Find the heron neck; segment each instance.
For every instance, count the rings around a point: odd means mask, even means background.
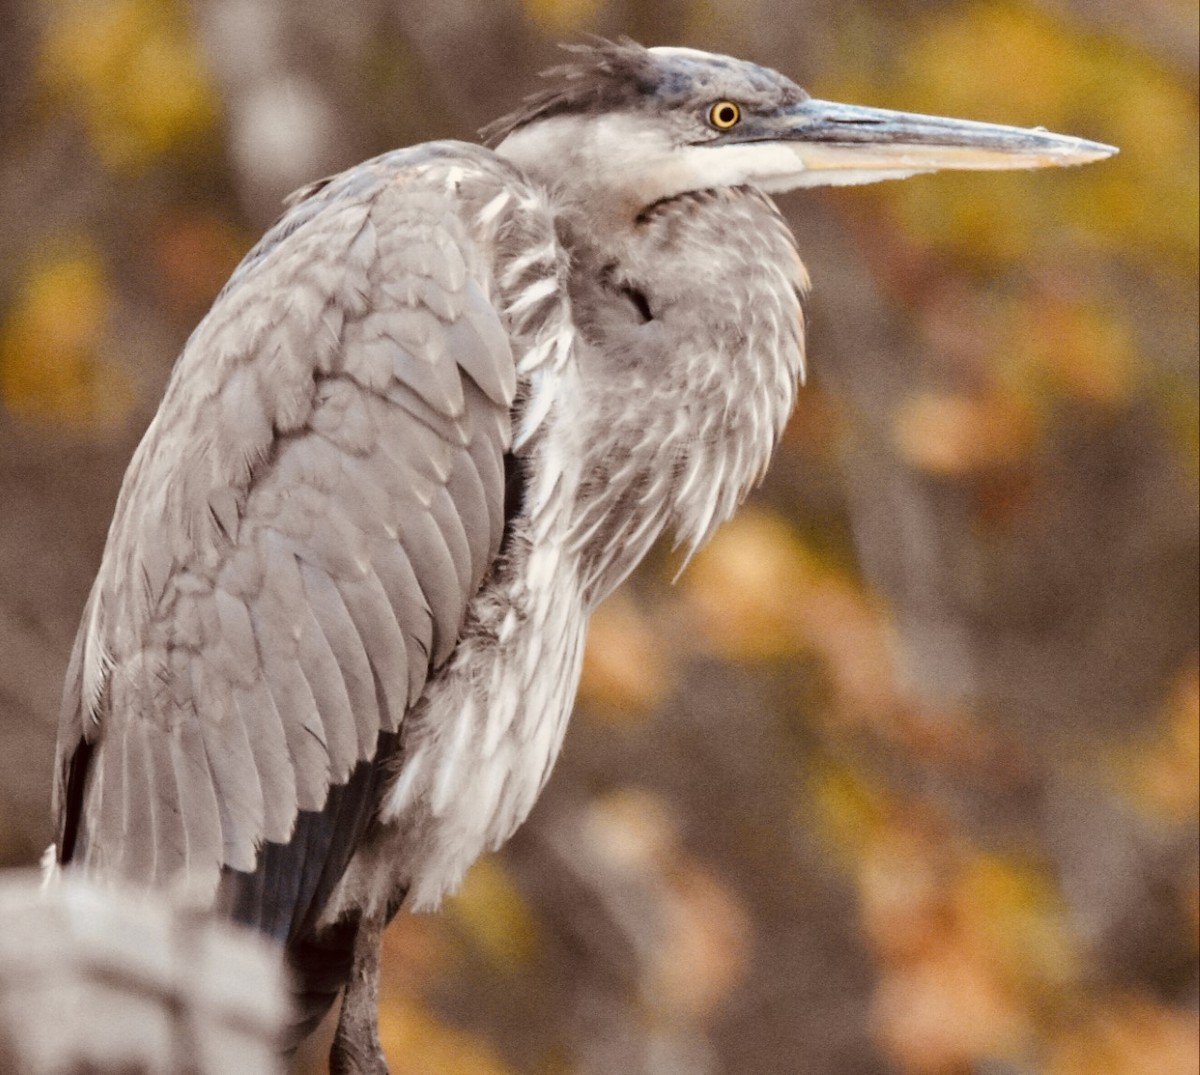
[[[627,574],[664,530],[670,529],[691,555],[731,513],[764,471],[793,406],[797,382],[803,373],[803,323],[801,301],[808,282],[789,231],[768,197],[748,188],[726,188],[680,196],[647,208],[621,233],[599,234],[568,213],[561,218],[560,237],[572,256],[571,300],[580,338],[583,399],[576,418],[593,464],[579,485],[573,534],[594,599],[599,600]]]

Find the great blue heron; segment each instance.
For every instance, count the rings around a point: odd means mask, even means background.
[[[298,973],[302,1035],[347,987],[332,1058],[334,1071],[385,1072],[376,1031],[378,934],[401,905],[434,908],[482,851],[499,846],[528,814],[557,756],[574,698],[588,617],[665,531],[695,551],[760,479],[791,411],[804,366],[803,301],[808,282],[791,233],[767,195],[804,186],[863,183],[939,170],[1068,166],[1109,156],[1113,148],[1051,133],[825,103],[772,70],[723,56],[623,42],[578,46],[548,87],[485,132],[494,148],[444,141],[391,152],[304,189],[239,267],[183,350],[161,405],[130,465],[69,667],[59,741],[55,798],[58,862],[203,900],[279,939]]]

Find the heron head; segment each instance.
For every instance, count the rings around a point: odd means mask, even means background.
[[[947,169],[1013,169],[1073,165],[1101,159],[1117,152],[1110,146],[1048,132],[819,101],[776,71],[734,58],[682,48],[645,48],[627,40],[570,47],[575,61],[547,72],[551,87],[527,99],[522,108],[484,129],[485,136],[502,154],[567,195],[592,205],[608,200],[637,212],[650,203],[690,191],[726,186],[751,185],[771,193],[802,187],[866,183]]]

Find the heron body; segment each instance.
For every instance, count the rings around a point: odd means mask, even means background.
[[[775,72],[721,56],[623,43],[584,47],[548,89],[491,130],[496,149],[448,141],[392,152],[304,190],[240,266],[184,348],[162,404],[128,470],[67,676],[55,798],[60,863],[190,895],[278,938],[297,969],[303,1031],[349,982],[333,1059],[337,1071],[383,1071],[373,1018],[378,932],[399,907],[434,908],[482,851],[499,846],[528,815],[558,755],[577,687],[588,616],[665,532],[695,551],[759,480],[790,414],[804,363],[802,301],[808,282],[791,234],[766,193],[819,183],[861,182],[947,167],[1028,167],[1093,160],[1111,150],[1060,136],[825,104]]]

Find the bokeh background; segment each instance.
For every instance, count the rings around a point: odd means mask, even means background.
[[[1120,145],[1119,158],[1076,171],[935,177],[783,198],[814,280],[809,381],[767,484],[673,586],[678,560],[664,549],[596,617],[577,714],[546,797],[509,848],[479,864],[443,915],[401,918],[387,936],[382,1031],[395,1075],[867,1075],[1142,1075],[1196,1072],[1198,979],[1197,366],[1197,10],[1193,0],[664,0],[303,0],[4,0],[0,5],[0,863],[29,864],[45,845],[57,694],[126,462],[154,409],[179,346],[289,189],[399,144],[472,133],[532,89],[559,42],[591,32],[726,51],[780,68],[822,97],[1055,129]],[[322,1071],[321,1047],[297,1059],[298,1071]]]

